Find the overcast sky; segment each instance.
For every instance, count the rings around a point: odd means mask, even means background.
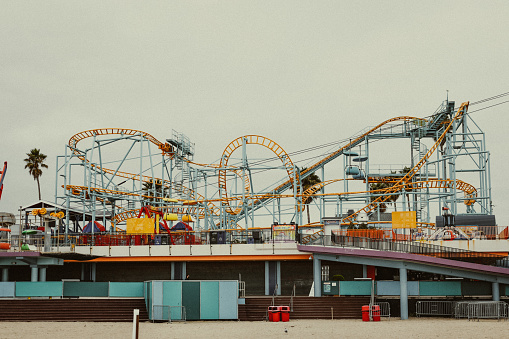
[[[146,131],[162,141],[170,137],[172,129],[186,133],[196,145],[196,161],[215,162],[230,141],[244,134],[260,134],[275,140],[288,152],[349,137],[358,131],[393,117],[407,115],[422,117],[432,114],[447,95],[458,103],[479,100],[509,91],[509,1],[149,1],[3,1],[0,6],[0,162],[9,162],[0,210],[17,214],[17,208],[37,201],[37,185],[24,167],[25,154],[35,146],[48,156],[49,167],[41,178],[43,198],[52,201],[54,197],[55,157],[64,153],[66,143],[74,133],[94,128],[121,127]],[[505,174],[509,163],[507,159],[509,103],[475,113],[474,119],[486,133],[487,145],[491,152],[493,196],[497,220],[500,225],[509,225],[509,184]],[[398,150],[391,149],[388,155],[397,157]]]

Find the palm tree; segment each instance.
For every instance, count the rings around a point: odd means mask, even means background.
[[[37,188],[39,191],[39,200],[41,200],[41,185],[38,178],[42,175],[42,171],[41,167],[48,168],[48,166],[44,162],[46,159],[47,155],[41,153],[40,149],[35,148],[29,151],[31,152],[27,154],[28,158],[25,159],[25,168],[28,168],[28,172],[37,182]]]
[[[389,188],[389,186],[387,183],[381,182],[377,182],[373,183],[370,183],[370,189],[371,191]],[[380,213],[384,213],[387,209],[387,205],[384,203],[380,203],[377,205],[377,209],[378,207]],[[371,202],[378,198],[379,197],[371,196]]]
[[[30,151],[30,153],[25,154],[29,157],[23,160],[26,162],[25,168],[28,168],[29,172],[37,182],[39,196],[39,200],[41,200],[41,194],[39,177],[42,176],[42,171],[41,167],[44,168],[49,168],[44,162],[47,157],[47,155],[40,153],[40,149],[35,148]]]
[[[370,184],[370,190],[374,191],[375,190],[387,189],[393,186],[392,184],[384,182],[376,182]],[[399,196],[399,194],[394,194],[389,196],[389,198],[385,201],[388,203],[393,203],[395,210],[397,210],[396,204],[396,200],[398,200]],[[380,213],[384,213],[386,211],[387,207],[386,203],[381,203],[377,205],[380,210]],[[379,197],[372,196],[370,201],[373,201]],[[379,195],[382,192],[378,192]]]
[[[304,178],[301,182],[303,191],[305,191],[309,188],[317,184],[321,183],[321,181],[319,177],[313,172]],[[309,195],[302,203],[306,205],[308,224],[310,223],[310,219],[309,204],[313,201],[314,197],[313,195]],[[302,173],[305,172],[306,168],[302,168],[300,172]]]

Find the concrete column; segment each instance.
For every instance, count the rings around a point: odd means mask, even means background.
[[[31,269],[31,281],[33,282],[37,282],[38,280],[38,266],[36,265],[30,265]]]
[[[493,301],[500,301],[500,297],[499,284],[498,282],[493,282],[492,285],[492,293]]]
[[[81,279],[79,280],[84,281],[85,281],[85,263],[82,263],[81,266]]]
[[[276,263],[276,275],[277,291],[277,295],[281,295],[281,263],[282,262],[278,261]]]
[[[315,297],[321,297],[321,260],[314,257],[313,260],[313,275],[314,289],[314,293]]]
[[[405,268],[401,268],[399,269],[400,273],[400,302],[401,320],[407,320],[408,318],[408,294],[407,273],[407,269]]]
[[[39,269],[39,281],[46,281],[46,272],[47,266],[40,266]]]
[[[96,263],[91,263],[90,269],[91,271],[91,278],[92,282],[96,282]]]
[[[364,278],[367,278],[367,265],[362,265],[362,273],[363,271],[362,275],[363,273],[362,277]]]
[[[8,280],[8,268],[4,268],[6,267],[2,268],[2,282],[7,282]]]
[[[186,266],[187,262],[182,262],[182,280],[186,280],[187,276],[187,268]]]
[[[269,261],[265,261],[265,295],[270,295],[269,286]]]
[[[171,280],[175,280],[175,262],[171,262],[171,269],[170,278]]]

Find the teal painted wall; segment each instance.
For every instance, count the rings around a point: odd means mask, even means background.
[[[340,284],[340,295],[371,295],[371,288],[372,282],[370,281],[341,281]]]
[[[143,282],[109,282],[109,297],[144,297],[144,291]]]
[[[376,289],[377,295],[382,296],[400,296],[400,281],[376,281]],[[409,296],[419,296],[419,281],[408,281],[407,290]]]
[[[209,319],[219,319],[219,281],[201,281],[200,292],[200,318],[204,320]]]
[[[62,293],[63,285],[61,281],[59,282],[16,282],[16,297],[61,297]]]
[[[166,306],[182,306],[182,281],[163,281],[163,293],[162,304]],[[179,307],[165,307],[165,312],[166,318],[169,311],[171,314],[171,320],[182,320],[182,309]]]
[[[187,320],[200,320],[200,281],[182,281],[182,305],[185,306],[186,312],[186,316]]]
[[[152,282],[148,281],[144,282],[144,293],[145,303],[147,310],[149,318],[150,319],[152,319]]]
[[[108,297],[109,293],[109,282],[80,282],[68,281],[63,283],[63,295],[67,297]]]
[[[422,296],[461,296],[461,281],[419,281],[419,294]]]

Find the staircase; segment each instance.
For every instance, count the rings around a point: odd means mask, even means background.
[[[422,159],[427,154],[428,150],[425,144],[421,144],[420,140],[422,133],[420,129],[417,135],[412,142],[412,151],[414,155],[412,167]],[[414,208],[416,212],[416,221],[427,221],[427,214],[426,210],[427,204],[425,200],[425,196],[422,194],[415,195]],[[414,180],[426,180],[430,172],[427,172],[427,167],[424,167],[426,170],[423,174],[422,168],[417,172]]]
[[[324,234],[323,230],[320,230],[312,234],[302,236],[301,241],[302,244],[307,245],[305,244],[309,245],[316,241],[317,240],[322,238]]]
[[[148,320],[148,316],[145,305],[144,299],[79,299],[16,299],[0,300],[0,321],[71,321],[94,322],[129,322],[133,320],[133,309],[140,309],[140,321],[144,321]]]
[[[290,312],[290,319],[361,319],[361,306],[369,304],[370,297],[345,296],[341,297],[302,297],[293,297],[293,311]],[[239,320],[246,321],[262,321],[266,319],[268,306],[272,305],[272,297],[247,297],[245,300],[245,305],[239,305],[238,314]],[[290,306],[290,296],[286,297],[276,297],[273,305]]]

